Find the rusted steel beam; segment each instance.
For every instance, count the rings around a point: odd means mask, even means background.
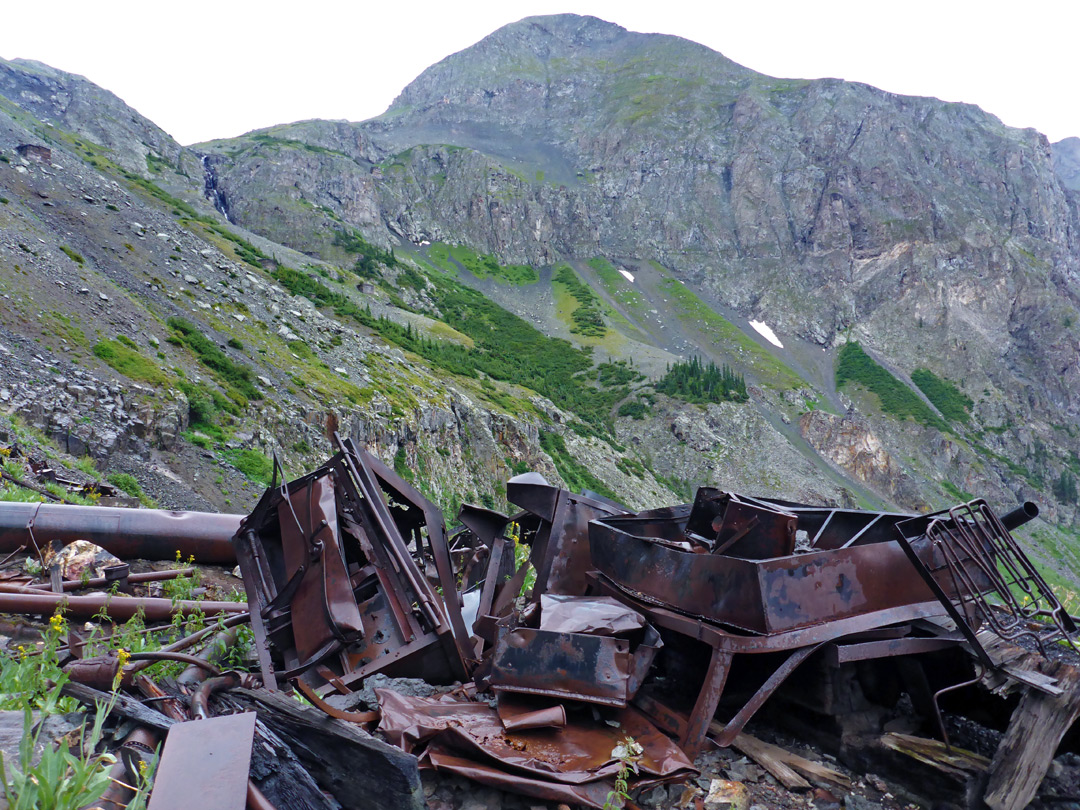
[[[174,560],[178,550],[182,558],[194,557],[195,561],[208,564],[235,564],[235,556],[230,540],[237,530],[243,515],[139,509],[0,502],[0,553],[6,553],[21,546],[42,548],[53,540],[65,544],[81,539],[90,541],[122,559]]]
[[[60,608],[67,614],[76,618],[92,618],[106,608],[109,616],[114,620],[128,621],[142,609],[146,621],[168,621],[176,612],[187,616],[199,612],[209,616],[221,614],[238,614],[247,612],[247,604],[233,602],[173,600],[162,598],[121,597],[104,594],[77,596],[37,592],[39,593],[0,593],[0,613],[35,614],[48,615]]]

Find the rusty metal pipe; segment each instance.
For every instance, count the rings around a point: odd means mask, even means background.
[[[214,665],[198,657],[182,653],[157,650],[130,654],[129,661],[176,661],[203,668],[214,676],[220,675],[221,671]]]
[[[211,637],[199,659],[200,663],[196,664],[192,663],[177,677],[177,683],[183,685],[193,685],[204,681],[207,677],[208,669],[204,666],[203,661],[217,666],[239,639],[239,626],[233,626],[222,630]]]
[[[193,717],[197,719],[208,719],[211,715],[209,709],[209,699],[213,693],[234,688],[241,684],[241,676],[235,672],[228,672],[223,675],[219,673],[203,682],[191,695],[189,705]]]
[[[275,806],[270,802],[254,783],[249,779],[246,798],[246,806],[247,810],[277,810]]]
[[[1000,520],[1007,530],[1012,531],[1033,519],[1039,515],[1039,508],[1034,502],[1026,502],[1001,517]]]
[[[162,571],[155,571],[143,573],[129,574],[126,578],[127,582],[133,584],[170,580],[185,576],[190,576],[195,572],[196,568],[184,568]],[[85,588],[107,587],[112,583],[104,577],[97,577],[85,581],[77,580],[67,580],[62,583],[64,591],[75,590]],[[36,583],[25,587],[37,590],[49,590],[50,584],[46,583]]]
[[[9,552],[23,545],[32,548],[35,541],[39,548],[55,540],[65,544],[81,539],[90,541],[122,559],[174,560],[178,550],[183,558],[193,557],[199,563],[229,565],[236,563],[230,540],[239,527],[243,515],[102,507],[90,507],[40,503],[0,502],[0,553]]]
[[[59,607],[74,618],[92,618],[106,608],[110,619],[126,621],[135,616],[141,608],[147,621],[169,621],[176,612],[187,616],[198,612],[210,616],[220,614],[238,614],[247,612],[247,604],[234,602],[170,600],[162,598],[115,597],[108,594],[94,594],[83,596],[37,592],[33,593],[0,593],[0,613],[52,615]]]
[[[209,635],[218,631],[220,627],[230,628],[250,621],[250,614],[246,611],[231,616],[220,625],[213,625],[161,648],[161,652],[176,652],[192,646],[205,638]],[[138,672],[152,664],[148,660],[129,665],[126,671],[130,673]]]

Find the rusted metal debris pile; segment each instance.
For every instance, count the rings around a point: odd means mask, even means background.
[[[825,770],[796,756],[783,760],[743,729],[764,705],[778,700],[844,739],[872,737],[879,749],[907,752],[997,809],[1025,807],[1080,709],[1077,670],[1047,655],[1061,643],[1070,644],[1078,628],[1009,533],[1038,513],[1030,503],[1000,518],[981,500],[930,516],[817,507],[702,488],[693,503],[635,513],[594,493],[573,494],[529,472],[507,482],[507,499],[522,510],[509,516],[471,505],[461,509],[459,529],[448,535],[441,512],[401,476],[347,440],[336,439],[338,451],[324,466],[291,482],[271,485],[248,517],[6,503],[0,511],[0,552],[88,539],[123,558],[169,558],[176,549],[205,563],[239,563],[249,605],[198,602],[204,612],[245,610],[226,623],[251,622],[259,673],[223,672],[201,658],[166,692],[137,674],[147,661],[72,660],[69,692],[89,701],[119,676],[144,702],[125,695],[113,710],[137,723],[132,735],[167,736],[151,810],[186,805],[185,774],[212,772],[213,807],[325,806],[326,791],[342,806],[421,807],[417,769],[432,769],[546,801],[594,807],[610,802],[615,778],[633,762],[637,789],[695,776],[694,758],[710,746],[738,746],[788,787],[805,788]],[[976,685],[1020,696],[997,752],[990,763],[950,748],[940,706],[963,713],[963,696]],[[943,742],[867,727],[867,706],[904,692]],[[51,613],[62,598],[75,616],[101,609],[101,600],[1,584],[0,612]],[[363,687],[374,675],[417,679],[446,688],[425,697]],[[117,597],[108,610],[141,604],[149,618],[168,615],[174,606]],[[285,758],[278,770],[261,761],[269,749]],[[304,708],[281,694],[296,691],[317,708]],[[198,640],[188,638],[164,652],[175,657]]]

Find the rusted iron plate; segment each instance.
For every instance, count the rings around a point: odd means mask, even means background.
[[[619,586],[655,603],[746,631],[765,634],[776,633],[933,599],[934,595],[911,566],[899,545],[892,541],[763,560],[748,560],[717,554],[693,554],[626,531],[643,528],[641,522],[613,516],[590,523],[591,554],[596,568]],[[679,528],[660,525],[658,533],[667,538],[678,536]]]
[[[628,735],[644,748],[638,766],[641,773],[654,779],[693,775],[693,764],[674,743],[656,729],[643,715],[632,709],[597,709],[615,725],[593,721],[589,715],[583,723],[569,717],[566,727],[534,729],[512,733],[505,730],[495,710],[485,703],[460,702],[446,696],[439,698],[416,698],[376,689],[382,714],[379,728],[392,743],[420,757],[422,766],[433,756],[459,756],[479,770],[465,774],[482,782],[486,779],[479,771],[494,768],[502,773],[500,784],[513,791],[518,780],[534,780],[549,784],[584,785],[612,777],[621,768],[610,752]]]
[[[686,533],[692,533],[705,540],[711,552],[749,559],[764,559],[790,555],[794,549],[797,518],[794,514],[757,503],[744,501],[733,493],[702,487],[698,491],[686,525]]]
[[[961,643],[961,639],[937,638],[899,638],[893,639],[855,643],[835,643],[824,654],[828,663],[835,666],[850,662],[905,655],[913,655],[939,651],[956,647]]]
[[[590,560],[588,523],[593,519],[626,513],[624,508],[612,502],[600,501],[551,486],[538,473],[527,473],[510,479],[507,485],[507,499],[541,519],[541,525],[536,534],[530,558],[537,572],[533,595],[534,601],[538,601],[541,594],[558,594],[583,595],[586,589],[586,575],[591,566]]]
[[[556,696],[617,706],[626,706],[631,664],[630,643],[625,639],[560,632],[552,632],[523,627],[501,634],[493,650],[490,683],[494,690]]]
[[[795,649],[903,622],[946,615],[945,609],[938,600],[934,600],[886,609],[768,635],[748,635],[731,632],[711,622],[641,601],[601,574],[595,574],[590,579],[601,593],[612,596],[645,615],[650,623],[682,634],[726,651],[743,654],[761,654]]]
[[[300,577],[290,601],[296,651],[301,662],[316,662],[323,657],[320,653],[336,641],[343,644],[356,639],[363,629],[358,608],[350,583],[338,530],[334,486],[329,474],[311,479],[279,501],[277,505],[286,581]]]
[[[240,526],[241,515],[122,508],[0,502],[0,553],[7,553],[23,545],[32,550],[35,541],[40,548],[53,541],[65,544],[81,539],[90,541],[122,559],[174,560],[178,550],[183,558],[193,556],[197,562],[209,564],[234,564],[236,560],[230,540]]]
[[[496,692],[513,692],[560,697],[624,707],[642,683],[662,643],[656,630],[647,624],[639,613],[610,597],[577,597],[562,595],[542,595],[537,627],[512,627],[513,619],[504,620],[512,624],[501,627],[490,658],[490,671],[486,680]],[[531,607],[527,614],[529,625],[537,624],[536,609]]]
[[[252,712],[175,724],[170,728],[156,773],[154,786],[149,802],[149,810],[186,810],[196,804],[202,810],[243,810],[246,798],[256,715]]]

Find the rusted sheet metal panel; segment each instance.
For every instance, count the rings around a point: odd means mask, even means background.
[[[596,569],[621,587],[641,596],[647,601],[757,632],[765,632],[766,624],[755,562],[738,558],[681,551],[628,532],[623,528],[654,529],[648,522],[616,517],[590,523],[591,557]],[[657,528],[673,539],[682,535],[680,531],[668,531],[671,527],[661,522]]]
[[[758,581],[765,607],[765,632],[774,633],[932,600],[934,595],[911,566],[898,543],[890,542],[819,552],[763,561],[758,564]]]
[[[695,774],[692,764],[679,748],[634,709],[598,709],[618,727],[588,720],[586,724],[571,721],[563,728],[546,727],[509,733],[503,726],[496,712],[485,703],[458,702],[446,696],[438,699],[413,698],[384,690],[376,690],[382,712],[381,730],[391,742],[419,756],[421,767],[449,770],[480,782],[550,801],[567,801],[601,808],[621,763],[611,757],[612,750],[628,735],[644,747],[638,766],[642,775],[654,778],[679,778]]]
[[[591,520],[626,513],[625,509],[613,503],[596,500],[551,486],[538,473],[527,473],[510,479],[507,485],[507,499],[541,519],[541,526],[537,533],[530,558],[537,571],[536,584],[533,590],[533,601],[538,601],[541,594],[558,594],[583,595],[587,588],[586,576],[591,567],[588,524]]]
[[[582,634],[556,633],[530,628],[517,628],[503,634],[494,647],[490,682],[493,690],[556,696],[618,706],[626,706],[632,658],[628,640]]]
[[[156,773],[154,786],[148,806],[150,810],[187,810],[196,804],[202,810],[244,810],[256,717],[254,712],[243,713],[175,724],[170,728]]]
[[[641,595],[645,600],[663,604],[689,614],[755,633],[776,633],[899,606],[929,601],[935,598],[895,541],[761,560],[746,560],[719,554],[695,554],[628,533],[624,528],[640,528],[641,522],[617,517],[594,521],[590,526],[592,558],[597,569],[621,587]],[[677,527],[661,527],[664,537],[678,537]]]
[[[540,606],[539,627],[502,627],[491,655],[491,670],[487,680],[496,692],[514,692],[573,699],[624,707],[641,685],[662,643],[656,630],[638,613],[610,597],[574,597],[562,595],[543,595]]]
[[[0,553],[8,553],[22,546],[33,550],[35,541],[40,548],[53,541],[65,544],[81,539],[90,541],[122,559],[174,560],[178,550],[184,559],[193,556],[197,562],[208,564],[235,564],[236,560],[230,540],[240,525],[242,515],[51,504],[0,502]]]
[[[339,639],[343,641],[355,639],[363,629],[358,608],[350,583],[340,539],[333,482],[328,475],[311,479],[279,501],[277,508],[286,578],[301,577],[290,602],[296,650],[300,661],[317,660],[319,651]]]
[[[790,555],[794,550],[797,517],[790,512],[756,503],[741,500],[737,495],[712,488],[701,487],[698,491],[686,527],[687,533],[693,533],[705,541],[712,553],[751,559],[764,559]]]

